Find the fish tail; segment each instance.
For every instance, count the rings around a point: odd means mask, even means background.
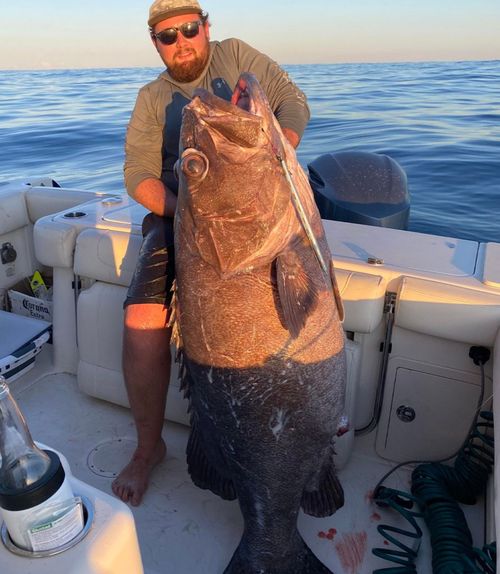
[[[264,574],[333,574],[333,572],[318,559],[304,541],[298,532],[296,532],[296,539],[293,550],[284,556],[274,552],[267,553],[268,559],[263,559],[264,553],[260,553],[258,561],[254,558],[250,549],[246,546],[244,537],[239,546],[234,554],[230,563],[225,570],[223,574],[254,574],[257,572]]]

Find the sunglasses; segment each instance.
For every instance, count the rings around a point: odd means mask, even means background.
[[[173,27],[167,28],[157,33],[152,33],[151,36],[155,39],[159,40],[163,45],[172,45],[177,41],[178,31],[187,39],[192,39],[198,35],[200,26],[204,23],[200,20],[189,22],[184,23],[177,27]]]

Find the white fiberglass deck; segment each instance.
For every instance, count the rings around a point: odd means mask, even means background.
[[[185,450],[189,429],[181,425],[166,422],[163,436],[168,444],[168,457],[155,471],[150,487],[141,506],[133,509],[146,574],[221,574],[238,543],[242,530],[242,520],[237,503],[223,501],[208,491],[200,490],[192,484],[186,468]],[[76,377],[64,374],[46,375],[36,380],[40,370],[40,366],[12,384],[13,392],[28,422],[33,438],[63,453],[69,461],[73,474],[81,480],[110,494],[113,476],[126,462],[134,446],[134,425],[130,410],[83,395],[77,388]],[[300,515],[299,528],[305,540],[318,557],[336,574],[371,574],[374,569],[392,565],[373,556],[372,547],[388,547],[376,529],[381,522],[405,527],[406,523],[392,513],[380,509],[373,504],[370,494],[379,479],[392,465],[378,458],[371,449],[372,438],[368,437],[355,440],[355,451],[347,466],[339,473],[346,497],[345,506],[332,517],[321,519]],[[477,545],[483,545],[483,507],[479,504],[465,511]],[[429,542],[424,536],[417,563],[419,573],[431,574]],[[400,469],[389,481],[389,485],[405,491],[409,491],[409,470]],[[44,364],[43,352],[37,363]]]

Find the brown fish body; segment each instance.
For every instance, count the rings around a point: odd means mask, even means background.
[[[333,439],[343,407],[345,376],[344,337],[335,300],[331,258],[310,187],[291,146],[286,141],[257,83],[251,75],[242,77],[251,108],[246,111],[203,92],[185,108],[181,138],[184,149],[179,166],[180,180],[175,232],[177,297],[176,319],[184,365],[184,381],[192,408],[192,431],[188,448],[188,465],[195,483],[229,499],[238,497],[245,521],[245,533],[226,573],[253,572],[299,574],[329,572],[310,552],[295,528],[300,505],[311,514],[321,516],[333,513],[342,503],[342,490],[336,479],[332,458]],[[316,253],[298,215],[285,170],[289,172],[318,243]],[[322,270],[321,259],[328,264],[327,273]]]

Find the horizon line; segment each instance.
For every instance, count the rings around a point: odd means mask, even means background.
[[[279,66],[324,66],[347,65],[358,65],[362,64],[369,65],[384,65],[407,64],[427,64],[475,62],[479,63],[492,62],[499,62],[500,58],[496,58],[476,59],[476,58],[467,59],[462,58],[457,60],[453,59],[446,59],[406,60],[368,61],[364,60],[356,61],[315,62],[309,63],[280,63]],[[69,67],[62,66],[60,67],[41,67],[35,68],[25,67],[0,68],[0,72],[4,71],[13,72],[39,72],[62,71],[93,70],[118,69],[156,69],[160,68],[165,69],[161,66],[147,65],[124,66],[120,65],[112,66],[92,66]]]

